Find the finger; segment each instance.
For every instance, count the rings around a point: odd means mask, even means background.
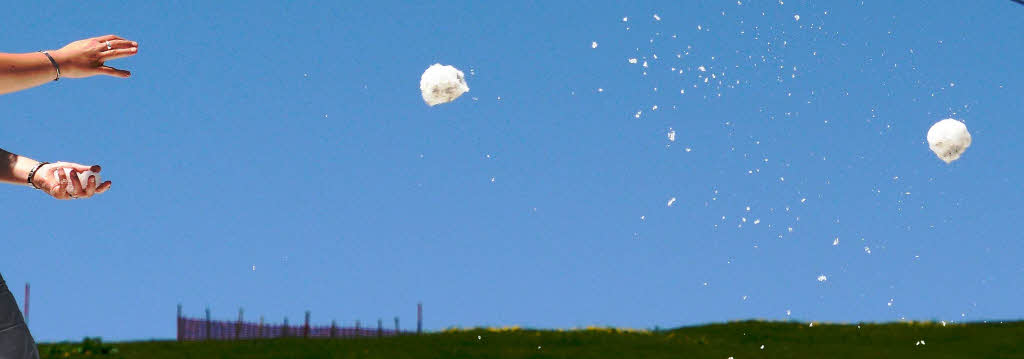
[[[128,47],[130,48],[113,49],[100,52],[101,60],[103,62],[116,59],[132,56],[137,53],[137,47]]]
[[[62,186],[61,187],[58,182],[58,184],[54,184],[47,192],[53,197],[57,199],[66,199],[62,196],[66,196],[66,192],[62,190]]]
[[[69,181],[71,184],[69,187],[69,193],[73,195],[80,195],[84,193],[83,187],[79,176],[79,172],[75,170],[71,170],[69,177]]]
[[[102,42],[114,40],[125,40],[119,36],[111,34],[108,35],[101,36],[94,38],[94,39],[100,42]]]
[[[58,168],[54,171],[56,172],[55,177],[57,180],[59,187],[65,191],[65,192],[69,190],[69,185],[70,183],[67,176],[65,171],[61,168]]]
[[[112,40],[108,42],[112,49],[120,49],[137,48],[139,43],[133,41],[125,40]],[[105,42],[103,46],[106,46]]]
[[[87,183],[85,187],[84,192],[85,192],[84,197],[90,197],[94,195],[97,187],[96,178],[94,175],[90,175],[87,180]]]
[[[69,198],[67,191],[67,187],[63,185],[58,181],[57,181],[51,185],[47,191],[53,198],[64,200]]]
[[[105,192],[110,189],[111,185],[112,187],[112,183],[111,181],[107,181],[100,185],[96,188],[96,194],[100,194]]]
[[[130,71],[117,69],[107,66],[101,66],[96,69],[98,73],[114,77],[125,78],[130,77],[131,73]]]

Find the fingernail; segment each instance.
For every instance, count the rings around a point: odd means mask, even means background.
[[[134,46],[138,46],[138,43],[133,41],[132,44]]]

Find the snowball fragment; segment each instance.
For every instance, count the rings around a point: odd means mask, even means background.
[[[929,130],[926,137],[930,149],[941,159],[948,164],[959,158],[962,154],[971,144],[971,137],[965,125],[961,122],[954,119],[944,119],[934,124]]]
[[[463,72],[450,65],[442,65],[438,63],[430,66],[422,75],[420,86],[424,101],[430,106],[451,102],[469,90]]]
[[[598,46],[598,44],[595,40],[591,45],[592,49],[596,49]]]
[[[669,199],[667,203],[667,207],[672,207],[676,200],[676,199],[677,198],[673,197]]]
[[[676,131],[672,129],[669,129],[671,130],[667,133],[667,137],[670,142],[674,142],[676,137]]]
[[[800,15],[796,14],[798,15],[794,15],[794,19],[795,21],[799,21],[800,19]]]
[[[823,282],[827,281],[827,276],[826,276],[822,274],[817,277],[817,281],[822,282]]]

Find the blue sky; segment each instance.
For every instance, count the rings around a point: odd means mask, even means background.
[[[309,309],[315,323],[401,318],[405,328],[414,324],[416,302],[424,302],[427,329],[483,325],[552,328],[599,325],[651,328],[753,318],[835,321],[1020,319],[1024,281],[1018,220],[1020,203],[1021,73],[1024,8],[1009,1],[978,2],[866,1],[835,3],[788,1],[545,2],[481,2],[337,4],[298,2],[186,2],[20,3],[0,17],[9,32],[0,52],[30,52],[112,32],[140,42],[140,55],[110,63],[133,71],[132,79],[65,80],[1,98],[0,147],[38,159],[102,164],[113,190],[90,201],[61,202],[13,185],[0,191],[5,230],[0,269],[20,302],[23,283],[32,282],[31,329],[41,342],[100,335],[109,340],[173,338],[175,304],[194,317],[210,306],[216,318],[232,318],[241,306],[249,317],[296,321]],[[453,103],[428,108],[419,96],[419,75],[435,61],[464,70],[471,90]],[[924,138],[930,124],[949,116],[965,121],[975,141],[960,160],[947,166],[930,152]]]

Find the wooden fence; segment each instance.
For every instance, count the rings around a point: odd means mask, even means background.
[[[210,310],[206,309],[205,318],[191,318],[183,316],[182,307],[179,303],[177,315],[177,341],[232,340],[291,337],[312,338],[366,338],[418,334],[422,333],[422,304],[417,305],[417,331],[401,331],[399,324],[399,317],[394,317],[394,328],[384,329],[383,320],[378,320],[376,328],[360,326],[360,321],[356,321],[354,326],[346,327],[338,326],[334,320],[329,326],[322,325],[316,326],[310,324],[310,311],[305,312],[305,322],[300,325],[290,325],[287,318],[280,324],[266,324],[261,316],[259,322],[244,322],[244,311],[240,309],[238,319],[234,321],[212,320]]]

